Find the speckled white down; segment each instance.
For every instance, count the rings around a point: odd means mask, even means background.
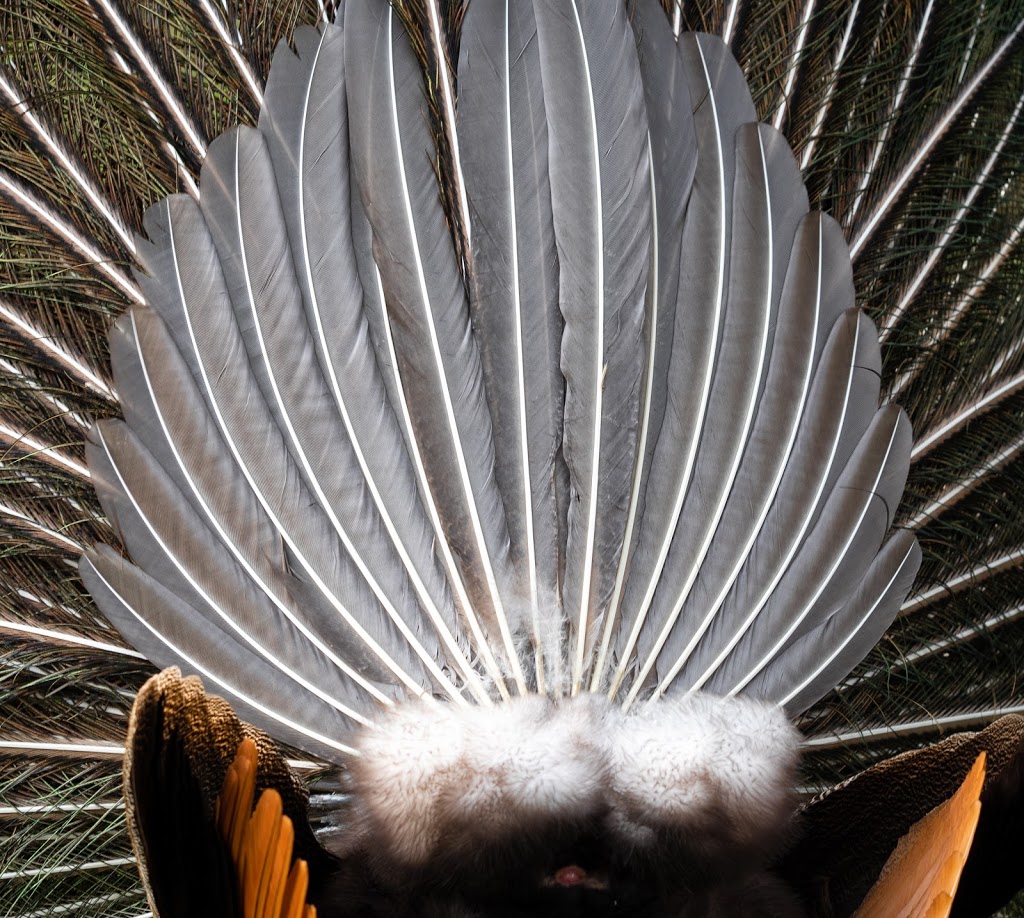
[[[463,708],[423,701],[399,705],[375,728],[365,730],[359,740],[360,757],[353,762],[354,816],[364,834],[376,835],[396,861],[412,866],[425,863],[447,839],[485,833],[489,841],[554,824],[598,819],[624,845],[638,850],[667,838],[686,838],[710,856],[735,845],[756,848],[790,818],[799,736],[779,707],[747,698],[723,698],[698,694],[660,701],[625,715],[597,694],[556,700],[530,695],[493,708]]]

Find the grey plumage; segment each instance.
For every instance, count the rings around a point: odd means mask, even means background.
[[[515,572],[513,601],[525,612],[535,649],[537,689],[544,692],[548,679],[557,687],[561,657],[562,585],[565,561],[568,473],[561,450],[565,383],[558,364],[564,323],[558,307],[558,269],[548,167],[548,131],[533,5],[484,0],[468,9],[463,23],[459,68],[461,76],[458,115],[463,171],[473,226],[470,306],[480,351],[488,403],[499,448],[495,452],[495,476],[503,499],[510,540],[510,556]]]
[[[526,684],[513,643],[514,611],[506,608],[500,591],[508,581],[507,534],[499,495],[491,477],[494,455],[477,345],[471,336],[466,294],[426,153],[431,144],[425,118],[425,106],[417,84],[418,66],[395,14],[387,5],[369,4],[349,11],[345,25],[349,96],[359,102],[350,108],[354,176],[374,234],[374,258],[386,291],[391,333],[415,437],[419,442],[431,501],[435,501],[448,540],[460,565],[457,575],[465,582],[472,607],[464,615],[481,617],[521,691]]]
[[[91,448],[102,499],[145,572],[182,599],[183,616],[209,619],[248,652],[281,665],[284,683],[361,721],[398,695],[436,694],[458,704],[488,704],[511,693],[602,691],[628,708],[637,698],[698,689],[735,694],[754,681],[759,696],[790,704],[811,692],[789,668],[814,634],[833,674],[853,637],[846,621],[868,607],[873,632],[897,600],[886,564],[871,566],[905,480],[909,442],[906,420],[894,408],[876,410],[878,349],[872,327],[852,309],[849,257],[837,226],[809,209],[796,164],[780,134],[756,122],[746,83],[724,45],[708,35],[673,38],[652,0],[633,18],[588,2],[538,3],[534,10],[482,3],[468,16],[462,45],[458,169],[472,225],[448,224],[434,185],[428,117],[405,24],[385,2],[350,9],[343,26],[299,33],[297,51],[279,50],[258,129],[238,128],[212,143],[203,170],[200,206],[180,195],[152,208],[139,281],[156,314],[140,306],[113,336],[116,373],[132,431],[107,425]],[[466,284],[451,233],[469,238]],[[228,683],[239,675],[205,657],[209,671]],[[904,585],[917,556],[907,548],[898,581]]]
[[[595,639],[613,589],[621,551],[637,436],[638,399],[643,363],[642,325],[650,241],[650,191],[646,112],[634,40],[623,9],[604,10],[599,3],[536,4],[541,67],[549,125],[553,217],[559,253],[560,304],[566,324],[562,347],[562,371],[566,379],[564,452],[573,491],[568,516],[567,555],[563,604],[575,632],[570,639],[572,693],[579,691],[591,662]]]

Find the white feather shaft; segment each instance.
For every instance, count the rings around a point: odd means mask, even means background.
[[[394,9],[388,8],[388,45],[392,128],[399,160],[398,172],[408,231],[412,240],[411,253],[420,290],[429,336],[429,346],[441,384],[441,391],[446,421],[455,454],[458,479],[465,496],[474,540],[483,569],[483,574],[498,622],[499,628],[514,679],[521,694],[527,694],[525,677],[520,664],[484,536],[455,415],[449,383],[430,303],[430,292],[426,282],[425,271],[413,213],[404,160],[405,152],[401,139],[401,128],[399,123],[393,47]]]
[[[438,72],[438,79],[441,89],[442,108],[446,132],[449,139],[455,173],[456,187],[455,191],[465,237],[466,249],[470,250],[471,236],[471,225],[460,153],[456,119],[454,82],[437,0],[426,0],[431,39],[434,46]]]
[[[998,250],[985,264],[977,278],[965,294],[947,314],[941,324],[935,328],[932,334],[932,342],[933,346],[945,341],[954,330],[965,313],[981,295],[990,280],[999,270],[1015,250],[1024,232],[1024,216],[1013,227]],[[920,355],[928,351],[919,351],[916,359],[912,361],[911,366],[898,377],[891,388],[890,395],[894,400],[915,380],[926,362]]]
[[[986,480],[1024,452],[1024,432],[970,472],[962,476],[956,483],[949,487],[939,496],[916,513],[906,524],[907,529],[918,529],[931,522],[974,490]]]
[[[310,561],[283,524],[258,483],[254,478],[230,432],[230,426],[223,417],[216,395],[216,388],[211,382],[212,368],[207,368],[203,351],[198,342],[180,271],[174,235],[174,224],[169,205],[164,204],[167,209],[168,237],[177,285],[177,298],[185,307],[182,311],[192,350],[196,357],[204,389],[209,394],[209,403],[219,427],[238,467],[245,477],[254,493],[300,565],[327,601],[372,652],[396,678],[408,687],[416,697],[422,694],[422,689],[371,636],[324,581],[315,564]]]
[[[298,434],[289,410],[289,404],[282,394],[276,366],[271,358],[263,327],[264,321],[252,284],[253,278],[249,268],[245,230],[243,222],[239,181],[239,134],[236,134],[235,148],[234,193],[237,244],[242,266],[242,275],[245,281],[246,303],[259,344],[259,350],[270,386],[295,457],[306,474],[306,479],[349,556],[410,649],[417,655],[431,674],[451,698],[464,702],[453,683],[423,646],[379,583],[326,493],[308,456],[302,439]]]
[[[780,102],[773,121],[773,125],[776,130],[781,131],[785,120],[789,102],[803,61],[804,48],[806,43],[810,21],[814,11],[814,0],[806,0],[798,29],[797,35],[792,54],[788,62],[788,68]]]
[[[855,261],[869,241],[877,227],[920,169],[926,162],[940,140],[993,70],[1012,48],[1024,29],[1023,18],[979,69],[946,110],[922,143],[918,145],[913,156],[887,188],[869,217],[854,235],[850,247],[851,258]]]
[[[900,320],[955,236],[964,218],[971,213],[976,199],[983,190],[1007,142],[1013,133],[1024,105],[1024,94],[1021,94],[1015,107],[994,148],[961,204],[936,243],[930,250],[926,259],[916,273],[894,309],[888,314],[880,331],[880,341],[886,341],[895,326]]]
[[[73,375],[88,388],[109,399],[116,399],[116,395],[108,384],[89,368],[85,362],[73,356],[60,346],[57,336],[38,329],[6,302],[0,300],[0,318],[15,328],[19,333],[46,352],[47,356],[55,360],[66,370]]]
[[[243,82],[247,87],[257,106],[261,106],[263,101],[263,94],[261,85],[251,65],[240,50],[240,44],[236,36],[229,31],[228,24],[221,13],[210,0],[198,0],[199,6],[216,33],[221,39]]]
[[[0,189],[7,193],[12,201],[19,205],[72,248],[80,256],[108,278],[133,301],[139,303],[143,302],[141,291],[123,272],[114,266],[115,260],[99,251],[89,240],[25,188],[6,170],[0,168]]]
[[[856,190],[853,202],[847,216],[847,225],[853,225],[864,199],[868,185],[873,177],[880,158],[887,147],[888,139],[901,109],[905,95],[918,60],[934,5],[934,0],[929,0],[924,12],[910,53],[904,65],[890,109],[874,144],[866,167],[863,171]]]
[[[749,628],[765,604],[797,552],[803,535],[811,521],[814,510],[821,498],[839,446],[839,432],[843,426],[841,422],[836,427],[837,433],[830,446],[829,458],[825,464],[817,481],[813,486],[813,494],[809,492],[805,501],[806,513],[797,530],[799,534],[792,539],[789,551],[777,566],[774,574],[747,617],[740,625],[729,648],[730,651]],[[676,677],[713,620],[713,613],[708,615],[662,681],[659,691],[663,691]],[[845,417],[848,407],[853,386],[855,366],[851,364],[848,371],[843,404],[839,413],[840,418]],[[780,466],[774,492],[777,488],[786,464],[784,461]],[[761,524],[769,504],[762,508]],[[788,447],[788,452],[792,450],[794,439]],[[819,285],[821,276],[819,260]],[[857,351],[855,340],[853,354]],[[856,335],[860,334],[859,324]],[[721,596],[718,603],[725,599]]]
[[[18,91],[4,72],[0,70],[0,96],[6,99],[9,106],[16,111],[19,120],[28,127],[35,138],[45,147],[67,177],[74,183],[119,239],[129,253],[135,253],[135,244],[131,233],[105,197],[99,190],[83,165],[69,153],[50,128],[34,113],[25,99]]]
[[[285,717],[237,689],[220,677],[209,671],[153,627],[144,616],[139,614],[96,567],[92,571],[129,614],[161,643],[167,647],[175,657],[183,661],[190,668],[202,676],[206,685],[214,685],[274,721],[280,723],[287,728],[336,750],[345,755],[358,755],[358,751],[329,737],[320,734]],[[358,716],[359,722],[365,722],[365,718]]]
[[[577,618],[577,639],[572,662],[572,694],[578,694],[582,684],[590,608],[590,584],[593,576],[600,470],[604,376],[600,369],[604,364],[605,283],[604,270],[604,217],[599,211],[595,223],[594,247],[599,254],[596,260],[597,266],[595,316],[594,322],[596,331],[595,352],[598,368],[594,373],[593,410],[595,419],[591,444],[591,476],[589,484],[588,513],[586,527],[581,598]],[[602,182],[600,165],[596,158],[598,147],[597,119],[589,61],[577,4],[572,0],[572,5],[587,86],[590,90],[587,94],[592,149],[596,152],[593,167],[594,200],[600,212],[602,200]]]
[[[143,655],[133,650],[104,642],[97,641],[67,632],[41,628],[23,623],[4,620],[0,620],[0,631],[6,631],[26,635],[46,641],[50,641],[84,647],[114,656],[120,656],[142,660],[146,659]]]
[[[599,691],[607,661],[607,657],[625,586],[629,557],[640,501],[640,489],[643,479],[643,465],[647,450],[648,438],[651,434],[652,391],[655,382],[654,378],[659,304],[659,233],[657,199],[655,191],[655,164],[648,133],[649,172],[651,191],[651,265],[648,295],[651,306],[648,318],[649,338],[647,345],[647,363],[641,400],[639,438],[628,512],[620,557],[610,604],[607,610],[601,645],[593,672],[590,691]]]
[[[361,723],[368,723],[363,716],[328,694],[290,667],[274,653],[273,649],[240,626],[230,614],[193,574],[191,566],[180,558],[173,548],[169,545],[124,477],[114,454],[107,443],[101,427],[97,427],[95,433],[118,482],[120,492],[130,503],[137,516],[161,551],[184,580],[234,633],[276,669],[309,692],[346,716]],[[380,702],[386,704],[390,701],[355,671],[334,656],[332,660],[341,668],[346,675],[373,695]]]
[[[7,441],[10,446],[27,453],[34,458],[42,460],[60,467],[87,481],[90,477],[89,470],[84,466],[61,451],[12,426],[0,421],[0,439]]]
[[[726,484],[706,526],[704,538],[689,574],[677,595],[673,609],[647,659],[642,665],[623,709],[628,708],[655,663],[656,659],[679,615],[696,579],[725,509],[730,490],[738,472],[745,443],[756,411],[758,392],[756,381],[760,379],[768,356],[769,317],[773,292],[774,241],[770,185],[762,137],[758,131],[758,139],[765,198],[767,228],[765,262],[767,274],[757,361],[756,365],[749,370],[749,378],[756,384],[751,386],[742,417],[733,421],[740,424],[744,432],[738,441],[739,445],[734,453]],[[709,614],[709,619],[716,614],[748,554],[770,505],[770,498],[763,505],[759,520],[748,539],[746,547]],[[774,486],[770,493],[774,495],[785,465],[783,461],[777,471]],[[803,391],[809,386],[810,366],[808,361],[808,372]],[[789,440],[791,445],[795,436],[795,423]]]
[[[884,458],[879,464],[874,483],[865,495],[856,524],[851,529],[846,543],[835,557],[832,566],[825,575],[821,577],[814,592],[798,615],[793,617],[785,631],[778,635],[776,642],[728,692],[730,696],[737,694],[784,648],[793,634],[807,617],[846,557],[870,507],[891,454],[897,437],[898,425],[894,425]],[[697,680],[692,689],[698,690],[724,660],[727,654],[724,653],[710,666],[706,675]]]
[[[911,463],[923,458],[936,446],[961,430],[976,418],[981,416],[1005,399],[1015,394],[1024,387],[1024,371],[1011,377],[995,388],[957,413],[949,419],[920,437],[915,444],[911,454]]]
[[[707,410],[715,368],[714,356],[717,352],[725,294],[728,222],[727,217],[727,195],[723,141],[714,89],[703,50],[699,41],[694,44],[699,53],[707,90],[707,100],[711,107],[711,120],[715,142],[714,156],[717,170],[719,218],[719,234],[714,254],[715,288],[711,339],[704,355],[705,367],[701,398],[696,421],[696,430],[702,429]],[[609,698],[614,698],[626,674],[632,653],[644,625],[668,555],[692,476],[700,439],[695,436],[689,446],[675,493],[672,497],[672,514],[657,550],[657,559],[651,574],[633,626],[623,652],[609,691]],[[634,680],[634,689],[623,706],[627,710],[647,673],[643,673]],[[660,649],[668,635],[668,628],[663,630],[658,642]]]
[[[449,544],[445,536],[437,505],[430,490],[422,455],[413,432],[411,414],[405,396],[389,320],[385,311],[382,323],[388,348],[388,362],[395,376],[398,403],[395,407],[410,446],[410,452],[432,527],[436,535],[435,544],[440,552],[449,582],[455,592],[458,604],[469,626],[474,639],[476,649],[480,654],[485,667],[503,699],[507,701],[510,697],[499,667],[475,612]],[[375,265],[375,274],[378,295],[377,300],[383,310],[385,300],[381,276]]]
[[[261,590],[297,631],[329,660],[382,704],[391,704],[390,699],[353,669],[296,617],[287,603],[250,562],[237,544],[203,494],[178,446],[178,440],[168,425],[159,391],[153,384],[144,351],[138,343],[139,335],[134,315],[132,315],[132,331],[142,374],[146,384],[150,402],[164,439],[175,460],[182,477],[188,485],[207,522],[256,587]],[[108,452],[109,461],[115,462]]]
[[[195,153],[200,157],[205,156],[207,145],[186,109],[177,93],[157,66],[140,38],[131,27],[116,5],[109,0],[91,0],[94,6],[98,7],[124,42],[147,80],[147,86],[155,90],[172,118],[187,140]]]
[[[328,384],[372,501],[415,591],[437,634],[445,644],[448,658],[464,676],[478,701],[486,704],[487,695],[474,668],[466,658],[423,581],[394,522],[366,456],[362,442],[356,434],[349,405],[338,379],[334,361],[328,358],[324,361]],[[324,354],[329,354],[318,287],[314,280],[305,210],[306,198],[305,140],[311,94],[314,83],[312,78],[323,46],[322,40],[310,69],[310,75],[303,98],[302,128],[299,139],[297,179],[299,184],[298,203],[300,210],[301,246],[302,256],[300,270],[304,271],[314,325],[312,331]],[[268,374],[274,373],[268,362]],[[449,684],[450,680],[445,679],[441,684]],[[461,702],[465,701],[458,695],[454,695]]]
[[[854,31],[854,27],[861,0],[855,0],[851,5],[845,29],[828,75],[828,84],[816,106],[815,120],[800,161],[801,172],[806,170],[814,154],[817,142],[821,137],[822,126],[830,110],[832,101],[839,82],[839,77]]]

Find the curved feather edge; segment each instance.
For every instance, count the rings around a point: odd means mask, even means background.
[[[740,690],[775,654],[834,612],[858,585],[892,522],[892,515],[906,481],[912,437],[909,420],[898,406],[888,405],[880,409],[835,484],[807,538],[766,604],[737,641],[737,631],[692,686],[730,695]]]
[[[339,616],[394,679],[418,695],[426,686],[424,673],[377,604],[358,571],[341,552],[336,535],[305,486],[252,374],[213,243],[197,205],[189,198],[177,195],[147,211],[147,230],[153,242],[141,254],[149,277],[140,277],[148,302],[157,310],[186,361],[236,463],[288,551],[288,563],[307,588],[307,600],[329,608],[331,615]]]
[[[231,700],[242,717],[255,724],[266,725],[279,738],[340,764],[355,752],[354,748],[323,732],[324,725],[335,727],[330,732],[342,737],[351,734],[357,725],[329,707],[311,708],[309,696],[303,696],[297,705],[273,689],[280,677],[276,670],[232,641],[224,640],[215,647],[210,642],[208,628],[194,630],[192,616],[182,614],[182,602],[134,565],[102,545],[83,554],[79,569],[84,583],[120,632],[158,666],[181,665]],[[156,630],[149,622],[150,615],[167,621],[171,628]]]
[[[184,609],[197,611],[222,639],[240,641],[281,672],[280,688],[287,691],[293,681],[315,697],[351,716],[353,702],[363,711],[370,704],[364,692],[386,704],[389,699],[365,677],[327,651],[324,641],[312,640],[308,629],[297,628],[293,610],[276,609],[243,567],[235,562],[125,425],[113,420],[100,422],[91,433],[86,447],[101,503],[114,526],[133,547],[136,560],[152,579],[180,598]]]
[[[658,666],[660,685],[665,688],[675,681],[679,690],[696,687],[711,647],[721,644],[719,635],[744,633],[761,613],[798,552],[823,503],[874,414],[878,403],[880,358],[873,324],[852,307],[835,323],[810,386],[792,418],[789,438],[782,438],[783,454],[769,450],[774,474],[763,479],[771,484],[766,494],[762,489],[763,482],[754,477],[743,483],[761,498],[761,511],[739,558],[727,558],[728,567],[716,571],[718,591],[710,607],[691,618],[680,616],[662,651]],[[771,429],[762,427],[762,442],[771,443]],[[733,512],[744,518],[742,503],[737,503]],[[820,328],[812,337],[820,338]]]
[[[414,599],[409,582],[367,489],[352,442],[342,434],[344,428],[321,372],[303,312],[268,151],[261,132],[241,128],[213,142],[204,166],[201,183],[203,211],[218,251],[252,376],[263,392],[273,420],[285,440],[288,454],[365,584],[395,631],[394,643],[386,648],[394,659],[414,659],[453,697],[457,692],[438,664],[441,649]],[[234,360],[228,366],[242,370]]]
[[[651,255],[645,311],[645,360],[638,429],[637,460],[634,466],[623,542],[610,603],[605,618],[600,648],[593,668],[590,691],[600,691],[603,687],[629,568],[637,545],[654,458],[655,449],[668,406],[668,379],[680,278],[680,244],[683,222],[697,164],[697,143],[692,104],[683,62],[671,32],[665,28],[664,12],[657,0],[641,0],[634,8],[631,23],[636,37],[649,126],[649,153],[651,193]]]
[[[870,366],[870,335],[866,325],[862,336],[856,313],[850,313],[827,335],[839,310],[853,304],[853,287],[846,247],[837,225],[820,214],[808,214],[800,221],[786,271],[768,366],[746,449],[719,523],[719,536],[710,544],[688,595],[674,605],[660,635],[652,627],[648,635],[641,635],[639,656],[649,662],[664,644],[666,655],[684,662],[714,620],[750,613],[749,603],[732,599],[737,582],[747,585],[750,577],[741,575],[751,557],[757,558],[762,540],[771,548],[779,542],[775,520],[800,506],[796,493],[800,475],[820,454],[830,455],[822,444],[839,444],[849,419],[850,395],[862,395],[867,385],[869,408],[852,413],[858,437],[878,402],[878,376],[854,373],[857,366]],[[854,407],[866,400],[854,397]],[[795,497],[787,499],[787,490],[792,489]]]
[[[211,529],[251,581],[290,622],[296,631],[359,684],[367,675],[384,680],[386,675],[324,601],[296,602],[296,594],[311,598],[289,571],[287,554],[277,531],[234,462],[162,322],[149,310],[138,306],[118,322],[111,334],[112,365],[119,390],[125,393],[123,407],[127,424],[206,525]],[[348,662],[337,655],[344,649]],[[141,503],[149,504],[147,493]]]
[[[906,531],[897,533],[888,540],[873,560],[866,575],[857,590],[839,611],[777,655],[744,689],[744,694],[779,702],[792,717],[798,716],[845,679],[877,643],[892,622],[913,582],[921,563],[921,549],[915,537]]]
[[[709,36],[684,35],[677,46],[690,87],[697,143],[699,152],[692,188],[682,229],[679,294],[672,344],[673,356],[686,354],[693,359],[672,359],[669,369],[666,420],[658,436],[648,491],[659,500],[646,502],[624,595],[619,633],[615,647],[617,664],[610,683],[609,696],[614,698],[633,663],[635,648],[647,619],[667,558],[693,472],[701,431],[704,427],[725,302],[730,228],[729,196],[735,172],[733,136],[741,124],[757,120],[743,74],[723,44]]]

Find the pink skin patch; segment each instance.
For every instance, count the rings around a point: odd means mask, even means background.
[[[567,887],[573,887],[587,884],[588,876],[585,870],[578,866],[574,865],[570,865],[560,869],[555,873],[553,878],[556,885]]]

